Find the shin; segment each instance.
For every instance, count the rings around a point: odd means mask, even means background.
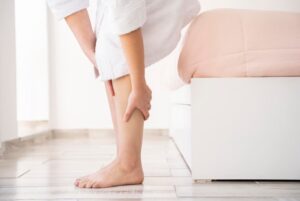
[[[130,168],[142,165],[141,164],[141,153],[143,133],[144,119],[142,114],[139,110],[135,110],[130,120],[126,123],[123,119],[123,116],[126,110],[127,105],[127,101],[131,91],[131,85],[130,76],[125,76],[113,81],[113,85],[115,93],[114,100],[115,109],[116,113],[116,119],[118,130],[118,159],[123,166]]]

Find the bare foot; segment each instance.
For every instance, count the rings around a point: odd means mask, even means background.
[[[116,159],[112,161],[108,164],[97,171],[97,172],[83,176],[76,179],[74,183],[75,186],[78,186],[80,180],[86,179],[88,177],[98,173],[102,172],[107,169],[111,167],[118,162],[117,161]]]
[[[82,188],[103,188],[117,186],[126,185],[141,184],[143,181],[144,177],[142,167],[141,165],[138,165],[132,168],[127,168],[122,165],[117,161],[113,161],[112,163],[107,166],[106,167],[106,168],[101,169],[94,173],[81,178],[77,179],[75,183],[75,186]]]

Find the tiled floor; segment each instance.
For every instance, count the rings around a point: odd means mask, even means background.
[[[143,185],[117,187],[104,189],[80,189],[73,186],[73,182],[76,177],[84,175],[99,168],[110,161],[113,157],[115,153],[115,148],[114,137],[110,135],[103,135],[102,137],[82,138],[59,138],[51,140],[39,145],[32,145],[16,149],[3,157],[0,161],[0,201],[17,200],[64,200],[73,201],[78,200],[82,201],[105,200],[120,200],[124,201],[133,200],[139,200],[172,201],[176,200],[189,201],[197,200],[202,201],[248,201],[252,200],[263,201],[293,201],[300,200],[300,182],[216,182],[200,184],[194,184],[190,173],[172,141],[166,136],[150,135],[146,135],[144,139],[143,152],[143,164],[146,178]]]

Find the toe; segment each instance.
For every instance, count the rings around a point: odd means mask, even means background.
[[[105,183],[101,178],[97,178],[97,180],[94,180],[96,181],[92,184],[92,188],[100,188],[105,187]]]
[[[81,181],[80,183],[79,181],[78,187],[81,188],[85,188],[85,182]]]
[[[92,188],[100,188],[100,187],[99,183],[96,182],[92,184]]]
[[[77,186],[81,180],[80,178],[77,178],[74,182],[75,185]]]
[[[87,176],[83,176],[76,179],[74,183],[78,188],[79,186],[79,184],[83,182],[84,184],[84,181],[88,179],[89,177],[89,175],[85,175]]]
[[[85,177],[79,177],[81,178],[76,178],[74,182],[76,184],[77,184]]]
[[[88,177],[90,175],[85,175],[87,176],[83,176],[76,179],[76,181],[79,181],[84,179]]]
[[[85,188],[88,181],[87,179],[83,179],[78,182],[78,187],[81,188]]]
[[[85,187],[88,188],[92,188],[92,187],[94,183],[93,181],[89,181],[89,183],[88,181]]]

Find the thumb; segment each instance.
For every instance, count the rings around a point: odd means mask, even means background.
[[[124,118],[123,118],[125,122],[128,122],[131,116],[134,111],[135,108],[133,104],[129,103],[128,103],[125,114],[124,113]]]

